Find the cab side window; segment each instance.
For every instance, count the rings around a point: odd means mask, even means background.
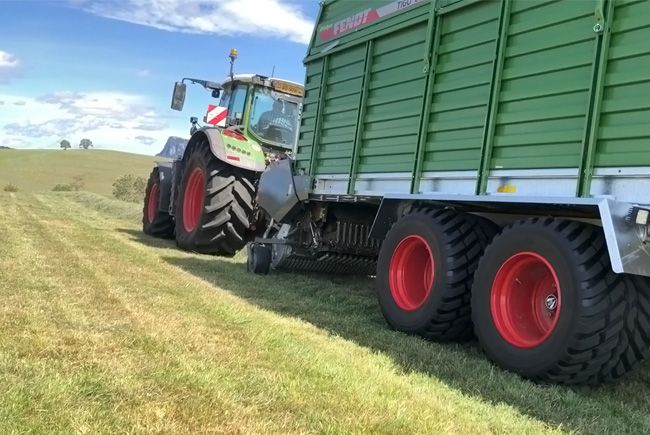
[[[231,97],[231,93],[230,89],[227,89],[222,92],[220,101],[219,102],[219,106],[222,107],[228,108],[229,106],[230,101]]]
[[[246,98],[247,92],[247,86],[238,86],[236,85],[232,91],[229,99],[227,119],[227,124],[230,125],[240,124],[243,119],[243,114],[245,107]]]

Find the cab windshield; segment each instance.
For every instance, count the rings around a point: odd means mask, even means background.
[[[293,149],[298,137],[299,107],[300,98],[280,93],[268,88],[256,87],[254,91],[253,99],[251,107],[250,127],[253,133],[261,139],[268,142],[280,145],[284,148],[289,148]]]

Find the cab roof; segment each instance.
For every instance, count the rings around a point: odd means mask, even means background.
[[[287,83],[299,87],[304,90],[303,84],[284,79],[279,78],[275,77],[271,78],[257,74],[234,74],[234,82],[253,83],[254,79],[256,78],[261,81],[263,85],[271,87],[271,82],[275,81],[279,81]],[[221,82],[222,87],[228,85],[232,81],[229,75],[226,79]]]

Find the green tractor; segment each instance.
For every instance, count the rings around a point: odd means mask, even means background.
[[[143,232],[156,237],[174,238],[181,249],[205,254],[233,256],[266,227],[265,218],[256,205],[255,198],[259,177],[270,162],[290,156],[297,142],[304,87],[300,84],[254,74],[236,75],[232,73],[232,65],[237,54],[234,49],[231,54],[231,75],[222,83],[186,78],[175,84],[171,108],[180,111],[184,105],[187,82],[200,85],[211,92],[218,104],[209,106],[204,121],[206,125],[200,126],[196,117],[191,118],[191,136],[181,157],[172,162],[158,161],[150,174],[145,196],[143,214]]]

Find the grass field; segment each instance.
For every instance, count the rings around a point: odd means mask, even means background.
[[[152,167],[153,157],[105,150],[78,150],[74,149],[69,151],[57,150],[0,150],[0,191],[7,184],[14,184],[22,191],[51,191],[56,184],[66,184],[72,182],[75,176],[81,177],[84,183],[84,190],[110,196],[112,191],[112,182],[121,175],[131,174],[144,177],[148,177]]]
[[[444,433],[641,433],[650,431],[650,367],[649,363],[620,383],[595,389],[578,389],[534,384],[490,365],[475,344],[436,344],[388,330],[378,309],[372,279],[279,274],[263,277],[246,274],[243,255],[231,260],[190,254],[176,250],[173,242],[144,237],[140,231],[140,205],[124,203],[91,193],[28,192],[24,189],[16,193],[0,192],[0,433],[401,433],[405,434]]]

